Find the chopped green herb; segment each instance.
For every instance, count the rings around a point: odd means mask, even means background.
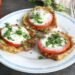
[[[10,30],[8,31],[12,31],[12,27],[7,28]]]
[[[42,23],[40,13],[35,13],[37,14],[32,13],[34,14],[30,17],[33,19],[38,23]]]
[[[38,23],[42,23],[42,21],[38,20],[37,21]]]
[[[53,47],[56,43],[56,45],[61,46],[61,43],[65,41],[64,37],[62,40],[61,37],[58,33],[53,33],[55,34],[51,34],[50,38],[49,36],[48,39],[46,42],[46,46],[52,45]]]
[[[18,26],[19,29],[21,29],[21,26]]]
[[[43,56],[39,56],[38,59],[44,59],[44,57]]]
[[[26,34],[24,34],[23,37],[28,39],[30,37]]]
[[[12,25],[11,27],[9,23],[5,23],[7,25],[5,27],[9,28],[7,29],[11,31],[12,31]]]
[[[8,38],[9,40],[13,40],[10,36],[10,30],[7,30],[4,34],[3,36]]]
[[[47,41],[46,43],[46,47],[47,46],[51,43]]]
[[[10,40],[14,41],[10,36],[6,37]]]
[[[9,23],[5,23],[5,24],[7,28],[11,25]]]
[[[16,32],[16,34],[21,35],[22,35],[22,30],[20,29],[19,28]]]
[[[19,27],[19,28],[16,32],[16,34],[21,35],[25,38],[29,38],[29,37],[26,33],[21,30],[21,27]]]
[[[8,30],[4,33],[4,37],[6,37],[10,36],[10,30]]]
[[[9,37],[12,30],[12,25],[11,27],[9,23],[5,23],[6,25],[7,30],[4,34],[3,36],[9,38],[7,39],[11,39],[11,37]]]

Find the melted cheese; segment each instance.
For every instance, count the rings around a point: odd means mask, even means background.
[[[53,17],[52,14],[50,12],[48,12],[42,9],[35,10],[31,12],[30,16],[33,16],[33,13],[36,14],[36,13],[39,13],[41,18],[40,21],[42,21],[42,23],[38,23],[38,22],[36,22],[34,18],[33,19],[31,18],[29,20],[31,23],[33,23],[34,25],[42,25],[48,23],[49,21],[52,21],[52,19]],[[33,13],[32,12],[33,12]]]
[[[53,45],[51,44],[48,46],[46,46],[46,41],[49,39],[47,38],[52,36],[50,35],[54,32],[50,32],[50,34],[46,35],[46,37],[42,39],[41,40],[42,45],[47,48],[51,50],[58,50],[62,49],[65,45],[65,42],[63,37],[61,36],[60,38],[64,41],[62,41],[61,45],[56,45],[58,44]]]
[[[7,28],[6,27],[2,29],[1,34],[2,35],[4,39],[8,40],[8,41],[13,43],[16,44],[21,44],[21,42],[27,40],[29,38],[24,38],[23,35],[20,35],[16,34],[16,30],[18,30],[18,26],[12,26],[12,31],[10,33],[10,37],[13,39],[9,39],[6,37],[4,37],[4,33],[9,29]],[[29,32],[23,27],[21,27],[22,32],[28,35],[29,37]]]

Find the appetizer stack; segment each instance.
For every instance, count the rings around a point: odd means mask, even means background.
[[[5,27],[1,28],[0,31],[0,39],[1,37],[0,42],[0,48],[7,51],[12,53],[16,53],[24,50],[28,50],[32,48],[34,46],[35,42],[36,41],[32,39],[32,35],[31,37],[30,34],[31,32],[27,30],[27,29],[22,26],[15,24],[17,25],[13,25],[6,23]]]
[[[57,60],[59,60],[63,58],[72,51],[71,50],[71,49],[73,45],[73,42],[71,36],[61,30],[61,29],[62,28],[58,29],[58,25],[57,25],[55,12],[51,9],[53,8],[47,7],[38,6],[36,7],[35,7],[30,10],[23,16],[22,20],[23,26],[17,25],[18,24],[14,25],[11,25],[6,23],[6,26],[0,29],[0,34],[1,32],[0,37],[1,37],[0,44],[0,48],[7,51],[14,53],[16,53],[20,51],[25,50],[25,51],[29,50],[35,46],[36,43],[38,47],[40,53],[46,57]]]
[[[30,28],[34,29],[36,31],[43,31],[41,32],[45,33],[49,32],[50,29],[57,26],[56,23],[56,19],[54,11],[51,9],[53,8],[45,7],[38,6],[34,8],[29,11],[28,13],[24,15],[23,20],[23,24],[25,25],[26,29],[27,27]]]

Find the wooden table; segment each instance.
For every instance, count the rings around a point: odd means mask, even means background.
[[[3,7],[2,7],[2,16],[6,15],[5,15],[17,10],[16,10],[25,9],[25,8],[30,8],[33,7],[34,5],[30,4],[30,3],[28,3],[28,0],[3,0]],[[28,74],[28,73],[22,73],[22,72],[19,72],[6,67],[4,65],[0,64],[0,75],[33,75],[33,74]],[[57,72],[54,72],[54,73],[48,73],[48,74],[38,74],[38,75],[75,75],[75,64],[74,64],[69,67],[63,70]],[[1,12],[1,11],[0,11]],[[34,74],[35,75],[35,74]],[[37,75],[37,74],[36,75]]]

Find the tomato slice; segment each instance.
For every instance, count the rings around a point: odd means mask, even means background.
[[[9,41],[4,38],[3,39],[11,46],[13,46],[18,47],[22,45],[20,44],[16,44]]]
[[[53,14],[49,20],[48,18],[48,21],[44,24],[38,24],[40,25],[32,23],[28,17],[28,20],[29,24],[30,24],[37,28],[44,28],[48,27],[52,24],[53,18]]]
[[[21,36],[20,38],[21,35],[24,36],[21,34],[22,35],[17,34],[16,31],[23,33],[21,31],[22,30],[24,33],[26,31],[24,27],[23,29],[23,26],[21,30],[17,28],[19,28],[19,26],[15,25],[14,26],[13,24],[11,33],[8,34],[10,34],[9,37],[13,34],[12,33],[15,34],[11,39],[9,39],[3,35],[5,34],[3,33],[9,33],[7,32],[6,31],[6,27],[2,28],[1,32],[0,33],[3,40],[8,44],[12,46],[19,47],[17,46],[21,46],[21,42],[24,41],[25,38],[23,37],[20,41]],[[7,34],[6,35],[7,37]],[[20,30],[20,31],[19,31],[19,30]]]
[[[63,34],[66,39],[67,37],[67,42],[62,48],[58,50],[59,49],[50,49],[44,46],[43,45],[41,42],[41,40],[38,41],[38,46],[41,52],[41,53],[54,54],[59,54],[64,52],[68,50],[71,46],[72,42],[70,37],[64,34]]]

